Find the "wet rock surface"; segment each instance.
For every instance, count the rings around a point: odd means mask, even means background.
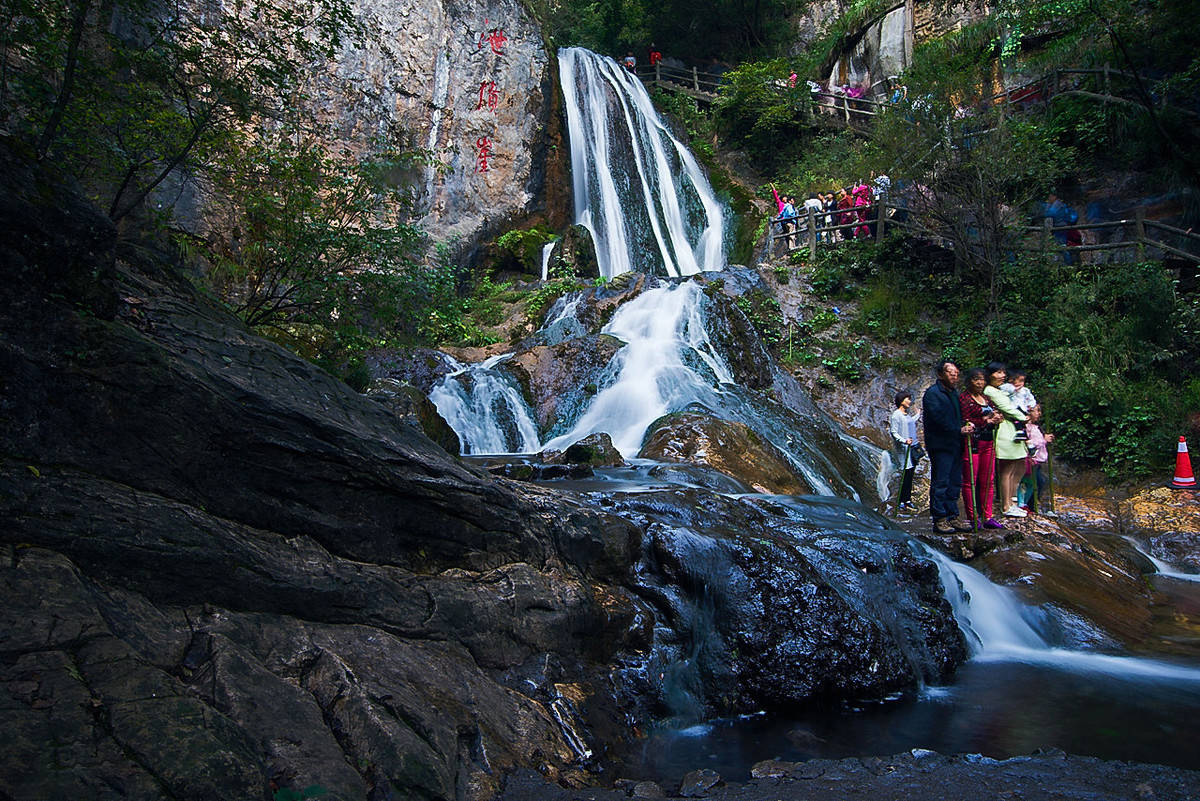
[[[328,798],[483,798],[494,792],[502,772],[523,764],[565,777],[582,757],[573,731],[608,725],[607,665],[623,647],[642,647],[630,630],[641,603],[621,586],[639,552],[636,528],[538,488],[496,480],[451,456],[379,403],[253,334],[201,296],[148,244],[124,246],[101,215],[6,151],[0,153],[0,269],[0,518],[0,706],[8,746],[0,757],[0,795],[15,798],[269,798],[278,789],[324,788]],[[577,685],[588,709],[587,725],[561,697],[564,684]]]
[[[1200,796],[1200,772],[1162,766],[1100,760],[1055,752],[997,760],[975,754],[950,756],[919,750],[888,757],[854,758],[793,763],[775,762],[775,769],[744,783],[727,783],[710,788],[700,797],[722,801],[828,801],[832,799],[869,798],[878,801],[941,801],[1021,799],[1025,801],[1129,801],[1134,798],[1158,801],[1188,801]],[[551,784],[534,772],[521,771],[507,779],[501,801],[621,801],[630,797],[624,788],[588,787],[568,790]]]
[[[735,500],[693,488],[597,498],[599,506],[634,522],[645,531],[643,555],[637,568],[636,591],[656,612],[654,651],[637,668],[639,696],[655,701],[658,713],[697,718],[762,709],[779,710],[819,698],[878,698],[948,676],[966,656],[965,644],[944,597],[936,565],[913,552],[909,540],[863,509],[830,500],[828,506],[791,504],[788,500]]]
[[[540,431],[549,431],[560,418],[570,418],[598,392],[597,377],[624,343],[612,336],[596,334],[577,338],[555,345],[536,345],[520,352],[501,364],[500,368],[514,377],[528,399]]]
[[[1162,486],[1141,491],[1120,504],[1120,513],[1128,532],[1149,541],[1151,554],[1158,558],[1179,566],[1186,572],[1200,573],[1200,495],[1194,490],[1179,490]]]
[[[393,379],[378,379],[369,386],[364,394],[385,406],[401,421],[418,429],[450,454],[458,454],[461,450],[460,438],[440,415],[425,393],[412,385],[400,382]]]
[[[668,462],[681,462],[706,465],[745,484],[758,493],[809,494],[813,488],[778,449],[760,437],[746,424],[718,419],[706,410],[673,413],[654,422],[650,427],[638,456]]]
[[[1035,514],[1023,519],[1004,518],[1005,529],[943,536],[932,533],[928,517],[920,516],[898,520],[899,526],[933,547],[984,572],[993,581],[1010,587],[1025,601],[1044,612],[1038,632],[1054,645],[1119,653],[1170,654],[1192,658],[1200,657],[1200,614],[1190,592],[1152,579],[1157,569],[1139,547],[1187,571],[1187,544],[1195,535],[1170,530],[1156,537],[1146,535],[1136,521],[1178,521],[1192,510],[1192,498],[1175,496],[1161,488],[1141,492],[1133,497],[1157,499],[1136,504],[1114,500],[1101,493],[1055,496],[1056,517]],[[1156,550],[1160,542],[1182,542],[1183,547],[1177,556],[1164,548]],[[1140,518],[1131,516],[1135,509],[1165,509],[1162,519],[1148,513]],[[1142,531],[1143,537],[1130,541],[1121,531]]]

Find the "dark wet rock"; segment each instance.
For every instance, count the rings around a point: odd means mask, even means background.
[[[625,464],[625,460],[614,446],[610,436],[602,432],[590,435],[570,445],[559,455],[553,452],[548,452],[546,461],[556,461],[560,459],[564,464],[582,464],[594,467],[610,467],[621,466]]]
[[[878,472],[879,454],[870,444],[853,439],[846,434],[832,416],[811,397],[790,374],[776,369],[771,393],[780,407],[787,410],[783,417],[789,427],[798,432],[807,451],[816,464],[828,463],[830,473],[843,477],[860,497],[864,505],[873,507],[881,501],[875,483]]]
[[[638,569],[638,593],[659,612],[654,654],[636,673],[646,678],[640,695],[653,699],[665,713],[700,717],[768,708],[778,710],[819,698],[878,698],[948,676],[966,655],[963,639],[943,595],[936,565],[914,553],[906,537],[888,529],[882,519],[836,500],[795,502],[736,500],[699,490],[678,490],[617,496],[604,507],[639,524],[645,531],[645,555]]]
[[[633,798],[650,799],[658,799],[665,798],[665,793],[661,787],[656,782],[650,781],[642,781],[633,786],[631,794]]]
[[[594,475],[594,468],[589,464],[504,463],[491,466],[487,468],[491,474],[522,481],[541,481],[566,478],[576,479],[588,477]]]
[[[722,781],[720,774],[710,769],[700,769],[691,771],[684,776],[680,784],[679,795],[685,797],[703,797],[707,791]]]
[[[369,352],[366,359],[372,380],[389,379],[414,386],[427,396],[445,375],[460,368],[450,356],[432,348],[412,347],[414,348],[380,349]]]
[[[1152,554],[1156,557],[1173,565],[1179,566],[1183,572],[1200,573],[1200,533],[1194,532],[1177,531],[1162,534],[1152,537],[1150,541]]]
[[[783,453],[745,424],[720,419],[705,411],[696,410],[673,413],[658,419],[648,429],[638,457],[670,462],[684,462],[708,466],[743,483],[758,492],[777,494],[806,494],[813,489]]]
[[[789,775],[798,765],[798,763],[774,759],[770,759],[755,763],[751,768],[750,774],[753,778],[758,779],[780,777]]]
[[[571,225],[563,236],[556,242],[551,252],[551,266],[562,272],[567,272],[588,279],[599,276],[599,267],[594,244],[589,230],[583,225]]]
[[[765,390],[772,385],[771,358],[760,333],[737,299],[753,311],[766,302],[767,291],[756,271],[746,268],[731,268],[719,273],[707,273],[702,277],[706,285],[708,301],[706,311],[713,342],[738,383],[750,389]]]
[[[933,531],[925,517],[917,525],[917,535],[922,541],[954,559],[960,561],[968,562],[999,548],[1021,542],[1025,535],[1015,527],[997,530],[981,528],[976,531],[961,532],[943,535]]]
[[[671,483],[694,486],[725,494],[738,494],[752,492],[750,487],[733,477],[704,466],[691,464],[660,464],[650,467],[647,473],[650,477]]]
[[[556,345],[536,345],[518,353],[497,366],[516,380],[528,402],[540,430],[548,431],[561,419],[571,419],[597,393],[600,374],[624,343],[609,335],[598,334],[572,339]]]
[[[377,379],[370,384],[364,394],[388,408],[399,420],[418,429],[449,453],[456,455],[461,452],[461,444],[457,435],[437,410],[426,394],[415,386],[392,379]]]
[[[0,755],[0,796],[18,798],[270,798],[276,789],[327,788],[329,798],[484,798],[496,789],[503,771],[530,764],[555,777],[571,775],[580,756],[574,732],[617,730],[608,664],[646,643],[645,604],[622,587],[640,551],[640,533],[634,526],[537,488],[489,477],[452,457],[385,407],[253,333],[193,289],[152,242],[129,245],[71,192],[0,150],[0,268],[0,558],[0,703],[6,747]],[[568,706],[554,687],[576,685],[583,703]],[[543,680],[525,683],[535,664]]]
[[[964,799],[1014,799],[1078,801],[1129,801],[1134,798],[1155,801],[1189,801],[1200,796],[1200,772],[1165,766],[1100,760],[1088,757],[1056,755],[1029,755],[1000,760],[974,755],[942,755],[933,752],[919,760],[908,753],[865,760],[816,760],[796,764],[795,771],[787,775],[756,778],[744,783],[727,782],[710,789],[704,797],[718,801],[829,801],[836,799],[862,798],[877,801],[960,801]],[[617,801],[626,797],[624,790],[603,788],[567,789],[552,784],[534,771],[520,771],[507,780],[500,801],[569,801],[580,797],[602,801]]]
[[[1139,492],[1119,505],[1119,512],[1125,531],[1150,543],[1150,553],[1157,558],[1179,567],[1182,572],[1200,572],[1200,495],[1193,490],[1180,490],[1164,487],[1156,487]]]

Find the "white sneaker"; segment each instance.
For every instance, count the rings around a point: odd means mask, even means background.
[[[1004,511],[1004,516],[1018,518],[1022,518],[1027,517],[1028,512],[1015,505],[1013,505]]]

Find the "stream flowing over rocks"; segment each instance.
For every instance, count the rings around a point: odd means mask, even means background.
[[[106,218],[61,183],[6,148],[0,151],[0,420],[0,552],[0,694],[8,746],[0,758],[0,793],[10,798],[268,798],[277,790],[320,786],[330,798],[488,798],[511,769],[528,766],[557,781],[585,783],[587,769],[659,716],[757,709],[768,703],[800,703],[819,694],[879,698],[952,670],[965,651],[933,565],[871,519],[824,526],[786,507],[737,502],[706,491],[579,499],[494,477],[451,456],[395,412],[395,392],[376,401],[250,332],[195,290],[154,242],[121,242]]]

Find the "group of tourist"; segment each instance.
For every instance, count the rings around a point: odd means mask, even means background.
[[[870,182],[861,180],[851,186],[836,188],[827,192],[811,192],[803,204],[797,204],[795,196],[781,195],[772,183],[771,189],[777,208],[777,215],[771,219],[777,227],[779,238],[786,242],[789,249],[796,247],[795,232],[806,230],[810,208],[818,229],[839,226],[852,226],[830,231],[817,231],[818,242],[831,243],[835,241],[874,237],[878,211],[877,203],[886,199],[891,185],[888,175],[872,173]]]
[[[897,509],[902,513],[913,513],[912,484],[915,467],[927,451],[931,469],[930,506],[934,532],[944,534],[981,528],[1000,529],[1006,526],[996,518],[996,508],[1002,508],[1001,517],[1022,518],[1033,512],[1053,516],[1047,491],[1049,454],[1047,447],[1055,437],[1040,430],[1041,410],[1023,372],[1009,370],[999,361],[968,371],[960,387],[960,368],[948,359],[937,365],[937,381],[923,394],[921,415],[913,414],[911,392],[897,393],[890,423],[894,462],[902,477]],[[918,441],[916,427],[918,416],[924,422],[924,449]],[[966,519],[960,518],[959,497],[966,507]]]

